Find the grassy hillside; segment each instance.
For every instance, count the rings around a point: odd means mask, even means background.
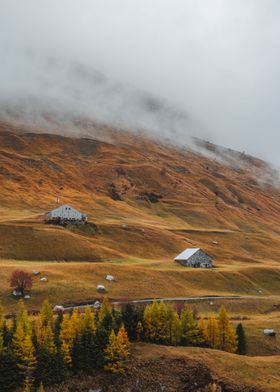
[[[222,386],[224,392],[263,392],[278,392],[280,383],[279,370],[280,356],[250,358],[213,350],[197,348],[156,346],[149,344],[138,344],[132,346],[132,360],[124,377],[113,377],[101,371],[95,372],[92,376],[82,377],[78,376],[59,386],[48,388],[48,392],[65,392],[70,390],[83,391],[101,388],[109,392],[117,391],[124,392],[130,390],[136,391],[157,392],[164,390],[168,392],[183,391],[195,392],[204,391],[206,386],[214,382]]]
[[[99,140],[72,138],[49,134],[28,133],[25,129],[15,129],[9,124],[1,123],[0,130],[0,257],[7,259],[35,260],[90,261],[125,258],[138,258],[158,260],[172,260],[177,253],[189,246],[199,246],[215,257],[216,264],[269,263],[279,262],[280,257],[279,234],[280,197],[278,189],[273,186],[275,174],[263,161],[232,151],[219,148],[210,144],[199,142],[204,155],[123,133],[115,133],[110,130],[99,130]],[[88,214],[91,221],[97,226],[97,230],[50,227],[43,225],[43,213],[54,207],[55,196],[60,196],[62,203],[68,203]]]
[[[137,355],[144,359],[149,359],[162,357],[171,358],[179,358],[193,359],[207,365],[219,380],[224,380],[225,383],[234,386],[239,386],[241,388],[253,386],[261,390],[274,392],[279,391],[280,379],[279,372],[280,356],[266,357],[253,357],[239,356],[215,350],[195,348],[177,347],[169,347],[155,346],[151,349],[150,345],[141,344],[136,349]]]
[[[280,192],[275,185],[276,174],[261,160],[196,140],[202,154],[186,149],[179,149],[172,146],[122,132],[102,128],[96,129],[96,138],[76,138],[50,134],[30,133],[28,129],[16,129],[10,124],[0,122],[0,256],[4,279],[1,288],[5,302],[9,292],[7,280],[12,269],[20,264],[29,270],[41,269],[50,275],[50,294],[52,301],[65,302],[71,289],[73,301],[82,301],[95,295],[95,285],[99,283],[98,272],[102,275],[111,271],[119,277],[118,282],[109,289],[109,296],[134,298],[170,295],[237,294],[256,294],[260,290],[265,294],[279,294],[279,283],[280,238],[279,233]],[[50,226],[43,223],[44,212],[55,207],[55,196],[60,197],[62,203],[68,203],[88,214],[90,224],[83,227],[70,226],[66,227]],[[211,271],[188,270],[174,263],[173,258],[186,247],[200,247],[214,257],[215,269]],[[35,288],[36,304],[47,291]],[[102,265],[91,265],[86,262],[106,262]],[[81,133],[87,132],[81,123]],[[67,265],[63,262],[81,262]]]

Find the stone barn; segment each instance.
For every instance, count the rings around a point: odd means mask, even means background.
[[[211,257],[202,250],[199,248],[187,248],[182,252],[178,255],[176,256],[174,260],[185,266],[189,267],[198,268],[212,268],[213,266],[213,261],[212,257]]]
[[[85,224],[87,221],[87,216],[78,211],[72,207],[68,205],[63,205],[58,207],[53,210],[46,213],[45,216],[45,223],[54,224],[70,224],[68,223],[75,224]]]

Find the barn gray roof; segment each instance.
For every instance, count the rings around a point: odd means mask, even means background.
[[[186,249],[174,258],[176,259],[174,260],[187,260],[192,256],[198,251],[201,249],[199,248],[188,248]]]

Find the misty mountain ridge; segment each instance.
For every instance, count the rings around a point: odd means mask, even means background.
[[[189,117],[181,110],[175,108],[167,102],[139,89],[113,81],[92,67],[77,62],[63,61],[53,57],[40,57],[29,54],[24,55],[25,62],[21,64],[20,72],[16,72],[16,89],[4,85],[4,93],[0,94],[1,110],[1,117],[7,121],[16,121],[20,124],[27,124],[31,127],[52,131],[59,127],[64,127],[67,123],[69,135],[81,132],[75,126],[77,119],[84,118],[90,119],[90,121],[136,132],[143,132],[148,135],[152,134],[173,139],[179,138],[187,140],[191,124]]]

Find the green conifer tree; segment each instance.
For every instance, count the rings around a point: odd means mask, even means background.
[[[197,321],[194,318],[192,310],[188,307],[186,305],[181,314],[182,339],[181,340],[183,345],[191,346],[195,346],[200,344],[201,343],[201,339],[200,332]]]
[[[245,332],[242,324],[243,323],[239,323],[236,329],[237,341],[238,341],[237,348],[237,353],[241,355],[245,355],[247,351],[247,345]]]
[[[60,335],[61,327],[63,320],[63,313],[61,312],[60,311],[56,317],[54,324],[54,338],[56,346],[59,348],[61,345]]]
[[[0,392],[13,392],[19,387],[23,380],[19,368],[17,364],[17,357],[13,353],[10,348],[5,348],[0,354]]]
[[[122,311],[121,315],[122,321],[128,334],[130,340],[136,340],[137,338],[137,325],[139,321],[141,322],[143,315],[143,313],[140,307],[137,307],[130,303],[127,303]]]

